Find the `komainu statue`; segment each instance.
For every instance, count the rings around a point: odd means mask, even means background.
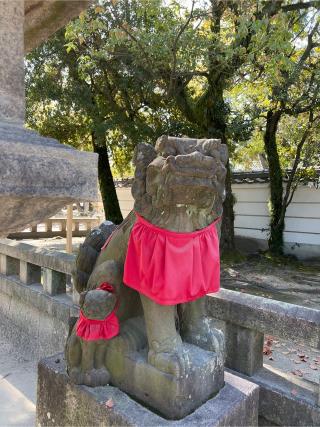
[[[96,386],[110,384],[115,385],[168,418],[182,418],[218,392],[223,387],[224,339],[222,332],[215,328],[212,319],[207,316],[205,295],[219,290],[219,220],[222,214],[227,156],[226,146],[216,139],[194,139],[163,136],[157,140],[155,147],[142,143],[138,145],[134,156],[135,174],[132,191],[135,202],[134,209],[119,226],[103,225],[97,230],[92,231],[80,248],[74,280],[76,288],[80,295],[81,316],[72,328],[66,346],[66,357],[69,376],[75,383]]]

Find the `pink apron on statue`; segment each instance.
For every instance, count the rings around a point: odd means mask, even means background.
[[[159,304],[166,305],[174,305],[195,300],[209,293],[217,292],[220,287],[220,268],[219,241],[216,228],[216,223],[220,217],[207,227],[197,231],[184,233],[170,231],[156,226],[150,223],[137,213],[137,218],[130,235],[124,269],[124,283]]]
[[[118,335],[120,327],[119,326],[119,321],[117,317],[116,313],[118,306],[118,302],[117,302],[114,309],[106,318],[102,320],[90,319],[84,316],[81,310],[80,312],[80,316],[77,322],[76,331],[76,335],[87,341],[105,339],[103,340],[108,340]],[[97,288],[109,292],[114,293],[114,289],[112,285],[111,285],[106,282],[104,282]]]

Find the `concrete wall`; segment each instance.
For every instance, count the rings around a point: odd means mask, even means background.
[[[320,190],[314,187],[300,186],[297,190],[291,203],[287,210],[286,221],[286,226],[284,235],[285,247],[286,252],[293,254],[300,258],[320,257]],[[255,183],[253,184],[233,184],[232,188],[236,199],[235,210],[235,232],[239,245],[241,249],[253,249],[257,248],[266,249],[269,226],[269,219],[268,202],[270,195],[268,183]],[[133,200],[130,187],[118,187],[117,192],[122,212],[125,217],[133,207]]]

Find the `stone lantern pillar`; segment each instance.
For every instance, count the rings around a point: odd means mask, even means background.
[[[0,3],[0,121],[23,125],[25,114],[25,100],[24,75],[24,0],[1,0]]]

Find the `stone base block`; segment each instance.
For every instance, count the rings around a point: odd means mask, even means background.
[[[111,345],[107,354],[107,366],[111,375],[111,383],[135,398],[144,405],[148,406],[166,418],[173,419],[180,419],[185,417],[219,392],[224,385],[223,362],[213,353],[184,342],[183,347],[183,352],[187,365],[187,372],[180,377],[165,373],[150,365],[147,360],[147,349],[125,353],[121,353],[116,347]]]
[[[164,419],[139,403],[117,388],[109,386],[92,388],[73,384],[67,375],[65,369],[65,364],[62,353],[40,361],[38,369],[37,426],[73,426],[86,425],[103,427],[113,425],[151,427],[174,426],[189,427],[237,426],[257,426],[258,412],[259,386],[230,373],[226,373],[224,386],[217,395],[206,402],[191,414],[178,421],[172,421]]]

